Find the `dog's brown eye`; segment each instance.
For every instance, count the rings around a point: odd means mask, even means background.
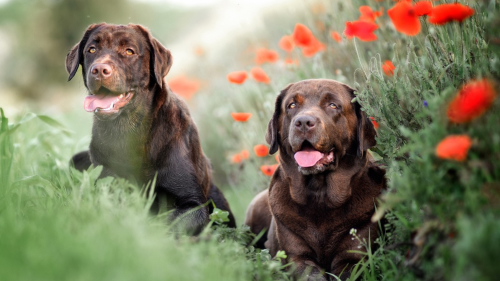
[[[134,53],[135,52],[131,49],[126,49],[126,54],[129,55],[133,55]]]
[[[330,103],[329,107],[333,109],[337,109],[338,108],[336,104],[334,103]]]
[[[296,104],[295,103],[291,103],[288,107],[290,109],[292,109],[296,107]]]
[[[96,48],[94,47],[90,47],[88,51],[90,53],[95,53],[96,52]]]

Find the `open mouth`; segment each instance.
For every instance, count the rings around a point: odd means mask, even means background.
[[[115,93],[104,87],[101,87],[96,93],[87,96],[84,101],[84,109],[88,112],[102,113],[106,113],[117,112],[129,102],[133,96],[134,92],[132,91],[127,92],[119,94]]]
[[[302,168],[307,168],[321,166],[326,166],[334,162],[334,156],[333,149],[327,153],[323,153],[315,149],[308,141],[304,141],[304,142],[300,150],[295,153],[294,156],[296,163]]]

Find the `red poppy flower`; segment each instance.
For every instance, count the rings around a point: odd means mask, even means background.
[[[298,65],[299,65],[299,63],[297,59],[288,58],[284,60],[284,63],[288,65],[293,65],[291,64]]]
[[[294,46],[293,40],[292,36],[283,36],[278,43],[280,48],[284,50],[284,51],[289,53],[293,50]]]
[[[342,37],[341,36],[338,32],[334,31],[333,30],[330,34],[332,38],[333,39],[337,42],[340,43],[342,41]]]
[[[262,165],[260,168],[263,174],[267,176],[272,176],[277,168],[277,166],[280,164],[275,164],[273,165]]]
[[[234,154],[231,158],[231,163],[237,164],[235,163],[241,163],[242,161],[241,155],[238,153],[236,154]]]
[[[245,150],[242,150],[239,154],[243,160],[245,160],[249,158],[250,154],[248,150],[244,149]]]
[[[376,121],[374,117],[369,117],[375,129],[378,129],[379,127],[379,125],[377,121]]]
[[[263,69],[259,67],[255,67],[251,69],[250,73],[252,77],[255,81],[268,84],[270,81],[270,79]]]
[[[413,10],[416,15],[419,16],[429,15],[432,11],[432,2],[430,1],[421,1],[414,4]]]
[[[446,24],[448,22],[452,21],[456,21],[461,22],[474,14],[474,9],[467,6],[460,4],[457,3],[453,4],[444,4],[433,7],[431,14],[429,16],[428,21],[433,24],[440,25]]]
[[[394,71],[395,67],[391,61],[387,60],[386,60],[382,66],[382,69],[387,76],[392,76],[394,75]]]
[[[254,150],[255,154],[259,157],[264,157],[268,155],[269,149],[266,145],[260,144],[255,146],[254,145]]]
[[[448,106],[447,115],[450,121],[456,123],[461,123],[468,122],[481,115],[491,106],[496,97],[493,85],[488,80],[484,79],[477,81],[471,81],[464,85],[456,96]]]
[[[394,25],[396,30],[407,35],[412,36],[416,35],[420,32],[421,28],[419,17],[415,11],[414,6],[408,1],[401,1],[397,3],[396,2],[395,6],[388,10],[387,13],[391,19]],[[418,11],[420,12],[421,7]]]
[[[200,86],[200,82],[196,80],[187,78],[186,76],[182,75],[171,79],[168,83],[168,84],[173,92],[186,99],[189,99],[199,90]]]
[[[249,120],[249,118],[253,115],[250,113],[240,113],[232,112],[231,115],[234,120],[238,122],[245,122]]]
[[[382,7],[380,11],[373,11],[371,7],[367,6],[361,6],[360,8],[359,6],[359,10],[361,14],[361,15],[359,19],[361,21],[365,21],[374,23],[376,18],[381,16],[382,14]]]
[[[302,48],[302,54],[306,57],[310,57],[314,56],[317,52],[323,51],[325,49],[325,45],[317,40],[315,37],[310,44],[309,46]]]
[[[310,45],[315,38],[311,31],[304,25],[299,23],[297,23],[293,32],[292,37],[295,45],[301,47],[306,47]]]
[[[358,37],[360,40],[365,41],[373,41],[377,39],[377,37],[373,32],[378,28],[378,24],[362,21],[355,21],[353,22],[346,22],[346,29],[344,30],[344,34],[350,39],[353,37]]]
[[[465,135],[451,135],[442,140],[436,147],[436,154],[438,158],[459,161],[463,161],[466,159],[468,151],[472,144],[472,141],[469,136]]]
[[[227,79],[230,83],[239,84],[243,84],[247,78],[248,76],[246,71],[236,71],[232,72],[227,75]]]
[[[276,62],[278,60],[279,56],[277,52],[273,50],[269,50],[264,48],[258,48],[256,52],[255,62],[259,65],[267,62],[272,63]]]

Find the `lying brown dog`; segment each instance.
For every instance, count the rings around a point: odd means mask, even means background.
[[[72,162],[78,170],[86,169],[91,165],[103,165],[102,176],[114,176],[126,178],[142,184],[152,181],[156,177],[154,212],[165,206],[175,208],[169,219],[174,220],[182,215],[182,229],[189,233],[198,234],[207,223],[213,205],[199,207],[210,199],[214,201],[217,207],[230,212],[229,205],[218,188],[212,184],[210,165],[201,148],[197,129],[190,116],[186,105],[169,88],[164,79],[172,65],[172,55],[141,25],[111,25],[104,23],[90,26],[79,43],[72,48],[66,59],[66,66],[70,81],[81,64],[84,83],[89,93],[84,102],[84,110],[95,113],[89,150],[73,156]],[[230,213],[228,226],[235,227],[234,217]]]
[[[273,256],[280,250],[285,250],[288,260],[295,263],[297,276],[309,271],[309,280],[326,279],[321,273],[322,270],[338,275],[343,272],[341,278],[346,278],[353,265],[360,261],[363,255],[347,252],[351,250],[362,251],[358,240],[354,239],[349,233],[352,228],[357,229],[357,234],[360,238],[373,241],[377,236],[378,226],[370,221],[375,209],[376,199],[386,186],[385,171],[372,164],[367,158],[367,149],[376,144],[374,127],[357,102],[351,103],[354,96],[352,88],[333,80],[305,80],[290,85],[283,90],[277,98],[273,117],[269,123],[266,139],[269,144],[271,154],[279,150],[280,164],[273,176],[269,189],[256,196],[251,203],[247,211],[246,223],[256,235],[264,229],[269,229],[265,245]]]

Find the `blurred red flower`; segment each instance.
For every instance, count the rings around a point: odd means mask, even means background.
[[[234,120],[238,122],[245,122],[249,120],[249,118],[253,115],[250,113],[240,113],[232,112],[231,115]]]
[[[386,60],[382,66],[382,69],[387,76],[392,76],[394,75],[394,71],[395,67],[391,61],[387,60]]]
[[[267,62],[272,63],[276,62],[278,60],[279,56],[277,52],[273,50],[263,48],[259,48],[256,52],[255,62],[259,65]]]
[[[249,158],[250,154],[248,150],[244,149],[239,153],[241,157],[241,158],[245,160]]]
[[[301,47],[307,47],[316,39],[312,33],[305,25],[298,23],[297,23],[293,32],[292,37],[295,45]]]
[[[410,1],[403,0],[395,4],[395,6],[388,10],[387,13],[391,19],[391,20],[394,25],[396,30],[407,35],[412,36],[416,35],[421,31],[421,26],[419,16],[415,10],[415,8]],[[422,7],[425,7],[425,4],[420,4],[418,11],[419,13],[423,11]]]
[[[168,83],[168,84],[173,92],[186,99],[189,99],[199,90],[200,86],[200,82],[194,79],[191,79],[183,75],[181,75],[171,79]]]
[[[481,115],[491,106],[496,97],[496,93],[492,84],[486,79],[474,80],[469,82],[463,86],[457,95],[448,106],[447,115],[450,121],[456,123],[463,123],[468,122]]]
[[[420,1],[414,4],[413,10],[416,15],[419,16],[429,15],[432,11],[432,2],[430,1]]]
[[[239,84],[243,84],[247,78],[248,76],[246,71],[236,71],[232,72],[227,75],[227,79],[230,83]]]
[[[459,161],[463,161],[466,159],[468,151],[472,144],[472,141],[469,136],[465,135],[451,135],[442,140],[437,146],[435,151],[437,156],[442,159],[445,159]]]
[[[367,6],[362,6],[358,8],[361,14],[359,21],[365,21],[374,23],[376,18],[381,16],[383,12],[382,11],[383,8],[382,7],[380,11],[373,11],[371,7]]]
[[[273,165],[262,165],[260,168],[263,174],[267,176],[272,176],[277,168],[277,166],[280,164],[275,164]]]
[[[238,153],[236,154],[234,154],[231,158],[231,163],[237,164],[235,163],[241,163],[242,161],[241,155]]]
[[[250,73],[252,77],[255,81],[268,84],[270,81],[270,79],[263,69],[259,67],[255,67],[251,69]]]
[[[338,32],[334,31],[333,30],[330,34],[332,38],[333,39],[337,42],[340,43],[342,41],[342,37],[341,36]]]
[[[433,24],[440,25],[446,24],[448,22],[452,21],[456,21],[461,22],[474,14],[474,9],[471,8],[458,3],[453,4],[444,4],[433,7],[431,14],[429,16],[428,21]]]
[[[376,121],[374,117],[369,117],[375,129],[378,129],[379,127],[379,125],[377,121]]]
[[[288,36],[286,35],[281,38],[279,42],[279,47],[284,50],[284,51],[289,53],[293,50],[294,46],[293,40],[292,36]]]
[[[374,23],[362,21],[355,21],[351,22],[346,22],[346,29],[344,30],[344,34],[350,39],[353,37],[358,37],[360,40],[365,41],[373,41],[377,39],[377,36],[373,33],[378,27],[378,25]]]
[[[268,155],[269,149],[266,145],[260,144],[255,146],[254,145],[254,150],[255,154],[259,157],[264,157]]]
[[[302,54],[306,57],[310,57],[314,56],[317,52],[323,51],[325,49],[325,45],[314,38],[312,42],[311,42],[309,46],[305,47],[302,48]]]
[[[299,65],[299,61],[296,59],[288,58],[284,60],[284,63],[288,65],[294,64],[295,65]]]

